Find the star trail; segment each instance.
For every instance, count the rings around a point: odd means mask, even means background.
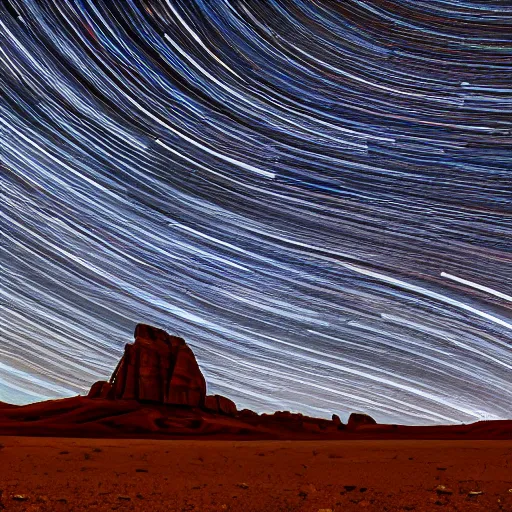
[[[512,417],[512,5],[506,1],[421,0],[269,1],[235,0],[5,0],[0,3],[0,176],[1,284],[0,400],[19,404],[85,392],[92,382],[109,376],[138,322],[149,323],[186,338],[196,354],[211,389],[257,411],[290,410],[321,416],[364,410],[379,421],[424,424],[461,422]]]

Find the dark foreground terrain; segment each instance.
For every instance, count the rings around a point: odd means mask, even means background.
[[[128,440],[15,437],[0,437],[0,482],[1,502],[6,511],[58,512],[63,511],[145,511],[149,512],[270,511],[274,512],[363,511],[512,511],[512,441],[252,441]]]
[[[263,440],[267,439],[294,440],[406,439],[485,440],[512,439],[512,420],[484,421],[466,425],[415,426],[376,424],[353,424],[343,425],[336,421],[279,411],[272,414],[257,414],[251,411],[237,411],[229,416],[219,412],[215,413],[199,408],[158,404],[141,403],[135,400],[120,400],[92,399],[79,396],[63,399],[46,401],[22,406],[14,406],[0,403],[0,435],[52,436],[57,437],[184,439]]]

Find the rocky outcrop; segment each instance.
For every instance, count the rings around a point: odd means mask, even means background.
[[[309,432],[319,432],[320,430],[320,425],[315,422],[311,421],[303,421],[300,425],[302,430]]]
[[[260,415],[245,409],[238,412],[235,402],[221,395],[206,395],[206,383],[191,349],[182,338],[170,335],[163,330],[143,324],[138,324],[135,329],[135,342],[126,345],[124,354],[112,375],[109,382],[99,381],[92,386],[86,398],[92,399],[131,400],[147,403],[184,406],[201,409],[206,413],[226,416],[252,422],[260,422],[275,426],[280,425],[294,431],[318,432],[322,431],[355,430],[364,425],[373,425],[377,422],[367,414],[355,413],[351,414],[346,427],[341,421],[338,415],[332,414],[332,420],[305,417],[300,413],[293,413],[289,411],[277,411],[272,414],[264,413]]]
[[[244,418],[255,419],[259,417],[259,414],[249,409],[242,409],[238,414],[238,415],[240,418]]]
[[[204,408],[210,412],[219,413],[229,416],[237,416],[237,408],[235,403],[231,400],[223,396],[219,395],[210,395],[206,396]]]
[[[341,421],[340,417],[336,414],[332,414],[332,421],[338,430],[342,430],[346,428],[346,427]]]
[[[206,392],[206,383],[191,349],[182,338],[169,335],[163,330],[139,323],[135,330],[135,343],[125,345],[125,351],[109,382],[111,389],[108,393],[108,398],[154,402],[164,404],[184,405],[192,407],[204,407]],[[90,393],[95,395],[99,392],[103,392],[103,388],[96,383]]]
[[[110,383],[106,381],[96,381],[91,387],[89,392],[87,396],[89,398],[108,398],[111,391],[112,387]]]
[[[378,423],[370,416],[366,414],[362,413],[352,413],[349,418],[347,425],[347,430],[354,430],[358,428],[363,425],[374,425]]]

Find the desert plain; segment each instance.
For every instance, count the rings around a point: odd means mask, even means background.
[[[512,511],[512,440],[368,440],[262,441],[102,439],[1,436],[0,441],[0,509],[11,512],[118,511],[160,512],[267,511],[277,512],[428,511]]]

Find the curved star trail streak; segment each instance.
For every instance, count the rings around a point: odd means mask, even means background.
[[[1,291],[0,400],[20,403],[84,392],[91,382],[109,375],[139,320],[184,336],[193,347],[212,389],[256,410],[292,409],[316,415],[363,410],[384,422],[433,423],[512,417],[512,399],[512,8],[509,3],[437,0],[257,1],[96,0],[4,1],[0,5],[0,99],[2,276]]]

